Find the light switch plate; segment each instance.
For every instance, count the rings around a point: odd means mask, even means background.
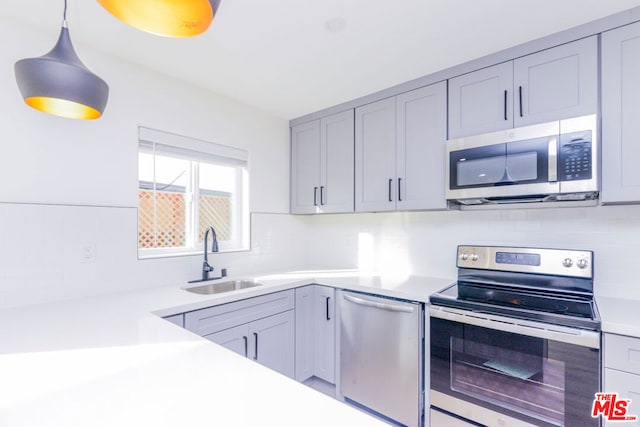
[[[89,243],[82,245],[81,252],[81,262],[87,263],[88,262],[94,262],[96,258],[96,247],[94,243]]]

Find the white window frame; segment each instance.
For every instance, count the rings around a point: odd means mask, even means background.
[[[138,155],[142,152],[184,159],[191,162],[188,190],[185,196],[187,205],[193,205],[187,211],[185,218],[186,247],[144,248],[138,247],[138,258],[149,258],[201,254],[203,250],[202,243],[197,241],[199,213],[199,209],[193,206],[199,199],[199,163],[207,163],[236,167],[236,180],[239,184],[234,195],[235,201],[232,205],[233,228],[232,233],[233,239],[229,241],[219,241],[219,252],[228,252],[245,251],[250,250],[250,234],[248,152],[245,150],[140,126],[138,138]],[[153,184],[155,189],[156,182],[154,170]],[[140,179],[138,172],[138,191]],[[139,224],[136,231],[139,233]]]

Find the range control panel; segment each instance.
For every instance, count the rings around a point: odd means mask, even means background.
[[[587,278],[593,278],[593,251],[553,249],[485,246],[458,246],[457,267],[478,269],[532,273]]]

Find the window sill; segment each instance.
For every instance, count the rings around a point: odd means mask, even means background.
[[[147,253],[141,253],[138,251],[137,259],[140,260],[158,259],[167,258],[185,257],[190,256],[203,256],[203,250],[197,250],[193,251],[191,250],[185,250],[187,251],[175,252]],[[217,252],[208,252],[209,255],[232,253],[248,252],[252,249],[248,248],[244,248],[240,249],[221,250]]]

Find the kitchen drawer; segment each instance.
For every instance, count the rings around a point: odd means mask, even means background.
[[[618,393],[620,399],[631,399],[631,403],[628,408],[629,412],[627,415],[633,415],[640,416],[640,375],[623,372],[614,369],[604,368],[604,392],[609,393]],[[604,421],[603,426],[610,426],[621,425],[631,427],[640,425],[640,421],[629,423],[623,423],[611,421]]]
[[[612,334],[605,334],[604,341],[604,367],[611,368],[640,375],[640,339]]]
[[[211,307],[191,312],[185,313],[185,328],[201,336],[210,334],[286,311],[294,309],[295,303],[295,291],[293,289],[285,291],[278,292]]]
[[[430,427],[471,427],[478,426],[478,424],[473,424],[462,419],[454,417],[439,411],[432,409],[430,411]]]

